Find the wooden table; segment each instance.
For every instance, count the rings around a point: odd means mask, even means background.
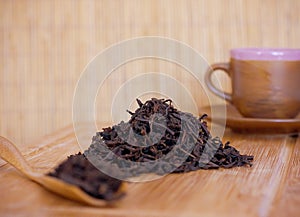
[[[45,190],[37,184],[28,180],[12,167],[3,161],[0,162],[0,216],[68,216],[72,215],[85,216],[126,216],[130,217],[139,216],[206,216],[286,216],[300,216],[300,137],[282,136],[236,134],[228,130],[225,134],[223,141],[230,140],[232,145],[245,154],[251,154],[255,156],[254,165],[250,167],[243,167],[230,169],[208,170],[202,170],[185,174],[172,174],[158,180],[144,183],[129,183],[127,196],[123,199],[117,207],[109,208],[99,208],[91,207],[67,200]],[[55,167],[60,161],[64,160],[67,156],[80,150],[77,143],[72,127],[70,126],[43,138],[34,144],[27,146],[23,153],[32,165],[41,171],[46,172]]]

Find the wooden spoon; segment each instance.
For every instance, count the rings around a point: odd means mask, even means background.
[[[116,201],[107,201],[100,199],[95,198],[89,195],[76,186],[65,182],[59,179],[42,174],[35,171],[28,163],[14,144],[7,139],[0,136],[0,157],[6,161],[17,169],[31,180],[41,185],[47,189],[64,197],[73,200],[94,206],[105,206],[110,205]],[[125,184],[123,183],[117,193],[116,198],[118,198],[117,194],[118,195],[123,195],[125,191]]]

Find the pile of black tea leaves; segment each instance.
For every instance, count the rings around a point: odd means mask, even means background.
[[[96,198],[101,199],[108,201],[112,201],[117,200],[123,197],[125,193],[122,188],[123,182],[120,180],[109,176],[103,173],[94,166],[84,155],[80,153],[70,156],[57,167],[56,167],[54,171],[47,174],[48,175],[62,180],[70,184],[75,185],[85,192],[89,195]]]
[[[183,173],[203,169],[208,169],[229,168],[249,165],[252,166],[253,156],[240,154],[238,150],[233,147],[227,141],[224,145],[220,139],[212,136],[208,129],[205,114],[198,118],[189,113],[180,111],[173,107],[171,99],[159,99],[153,98],[143,103],[137,98],[138,108],[135,112],[127,111],[132,116],[128,122],[122,121],[118,124],[111,127],[104,128],[92,138],[92,143],[85,152],[69,156],[66,160],[56,167],[54,171],[47,174],[47,175],[61,179],[66,182],[77,186],[91,196],[97,198],[112,201],[119,199],[125,195],[122,189],[123,181],[120,180],[146,174],[153,173],[159,175],[163,175],[171,173]],[[106,170],[102,172],[102,167]]]
[[[84,153],[88,159],[92,159],[93,163],[103,165],[103,162],[110,162],[108,165],[112,167],[113,172],[115,167],[121,169],[125,169],[130,172],[125,172],[122,176],[137,176],[146,173],[154,173],[160,175],[171,173],[183,173],[203,169],[213,169],[238,167],[247,165],[251,166],[254,157],[250,155],[243,155],[236,149],[227,142],[223,144],[220,138],[211,136],[205,119],[207,115],[205,114],[198,118],[189,113],[177,110],[172,104],[172,100],[168,99],[159,99],[153,98],[143,103],[137,98],[138,107],[135,112],[127,111],[131,116],[128,122],[123,121],[118,124],[111,127],[104,128],[92,138],[92,143],[88,149]],[[114,156],[122,160],[115,160]]]

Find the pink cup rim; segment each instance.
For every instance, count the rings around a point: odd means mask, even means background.
[[[290,48],[236,48],[230,50],[230,54],[232,58],[236,59],[245,60],[300,60],[300,49]]]

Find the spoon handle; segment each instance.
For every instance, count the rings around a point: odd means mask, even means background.
[[[24,174],[30,177],[33,173],[32,169],[28,163],[17,148],[12,142],[5,138],[0,136],[0,157],[6,161],[17,169]]]

